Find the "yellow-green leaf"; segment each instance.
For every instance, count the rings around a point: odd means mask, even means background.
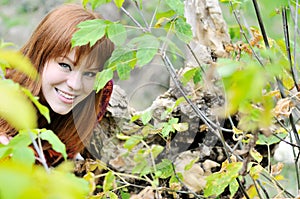
[[[21,90],[19,85],[15,83],[10,80],[0,80],[0,117],[7,121],[9,124],[18,130],[25,129],[29,129],[36,128],[37,124],[37,119],[36,110],[31,102],[27,97]]]
[[[22,88],[22,90],[27,97],[32,101],[42,115],[47,119],[48,123],[50,123],[50,112],[48,108],[40,103],[38,100],[38,98],[34,96],[33,95],[28,89]]]
[[[38,77],[38,74],[36,70],[29,59],[21,54],[20,52],[11,50],[0,50],[0,62],[4,62],[8,64],[11,67],[16,69],[21,72],[22,72],[27,75],[31,78],[34,79]]]
[[[54,132],[50,130],[45,130],[41,132],[39,136],[42,140],[46,140],[51,144],[53,149],[57,152],[61,153],[66,160],[67,157],[66,148],[64,143],[60,140]]]
[[[125,28],[122,24],[118,23],[112,23],[107,26],[107,34],[109,39],[116,45],[122,45],[125,41],[127,37],[127,33]]]
[[[125,0],[114,0],[115,3],[118,8],[121,8]]]
[[[177,123],[173,124],[173,128],[178,131],[180,132],[187,131],[189,127],[188,123],[178,123],[176,124]]]
[[[72,47],[85,45],[89,43],[90,45],[91,46],[92,46],[100,39],[105,35],[107,23],[105,20],[99,19],[95,19],[93,20],[89,20],[79,23],[78,26],[79,30],[73,34],[71,42],[72,42]]]
[[[103,186],[104,193],[105,192],[112,190],[114,186],[115,181],[115,177],[112,171],[109,171],[106,175],[104,179]]]

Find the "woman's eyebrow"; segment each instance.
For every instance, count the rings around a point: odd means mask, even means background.
[[[71,57],[65,56],[66,57],[62,57],[66,59],[74,65],[75,65],[75,61],[70,58]]]
[[[97,71],[101,68],[98,66],[90,66],[92,67],[88,67],[87,69],[92,71],[96,70],[94,71]]]

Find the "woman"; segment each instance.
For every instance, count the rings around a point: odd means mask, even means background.
[[[50,125],[42,115],[38,114],[38,127],[49,129],[56,133],[66,146],[68,157],[72,158],[84,148],[84,144],[87,143],[93,131],[97,118],[100,120],[106,108],[112,89],[112,84],[110,81],[98,94],[93,90],[93,86],[96,73],[103,69],[104,64],[111,55],[114,46],[112,42],[105,37],[101,38],[94,46],[90,47],[89,44],[82,46],[71,48],[71,39],[73,34],[78,30],[76,26],[81,22],[94,19],[101,19],[101,17],[95,13],[87,10],[79,5],[71,4],[58,7],[49,13],[40,23],[26,44],[21,48],[21,52],[29,58],[41,76],[38,81],[32,80],[25,75],[13,70],[8,70],[5,77],[12,79],[30,90],[34,95],[39,97],[41,103],[48,107],[50,111],[51,122]],[[48,164],[53,166],[59,163],[62,159],[62,155],[53,151],[48,143],[44,143],[44,153]],[[4,121],[0,119],[0,132],[8,136],[14,136],[17,132]]]

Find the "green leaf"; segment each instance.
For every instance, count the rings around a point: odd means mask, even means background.
[[[40,103],[38,100],[38,98],[32,95],[32,94],[28,89],[22,88],[22,90],[27,97],[31,100],[38,109],[41,114],[47,119],[48,123],[50,123],[50,112],[48,108]]]
[[[243,164],[242,162],[232,162],[234,163],[229,163],[225,164],[223,163],[221,171],[219,172],[214,173],[206,177],[206,181],[207,181],[204,191],[204,197],[214,196],[214,197],[218,196],[222,193],[224,192],[225,188],[233,182],[238,178],[240,169],[242,168]]]
[[[130,77],[130,73],[132,69],[131,66],[130,66],[127,64],[122,63],[118,63],[116,64],[117,70],[118,75],[121,80],[125,80],[129,78]]]
[[[38,75],[37,71],[29,59],[30,58],[25,57],[21,52],[10,50],[1,50],[0,48],[0,63],[6,63],[5,65],[16,69],[21,72],[22,72],[27,75],[31,78],[34,79],[38,78]]]
[[[165,137],[169,136],[170,133],[175,131],[174,127],[173,126],[173,125],[178,123],[178,118],[172,118],[170,119],[169,119],[168,123],[163,123],[162,133],[161,131],[161,133],[163,137]]]
[[[147,174],[151,172],[150,168],[149,170],[148,162],[144,160],[142,161],[141,161],[137,164],[135,166],[132,170],[133,175],[134,174],[138,174],[142,175],[142,173],[145,174]],[[148,169],[147,167],[148,165]],[[146,172],[147,171],[149,172]]]
[[[78,24],[78,26],[76,26],[80,29],[73,34],[71,42],[72,42],[72,47],[85,45],[89,43],[90,45],[91,46],[92,46],[100,39],[105,35],[107,23],[105,20],[101,19],[93,19],[95,20],[90,20],[84,21]]]
[[[35,139],[37,136],[35,134],[31,133],[33,130],[20,130],[19,133],[12,138],[7,146],[13,148],[24,147],[28,146],[32,143],[32,139]],[[31,137],[32,135],[32,138]]]
[[[263,160],[263,156],[257,151],[255,149],[251,149],[250,152],[250,154],[253,158],[255,160],[259,163]]]
[[[118,8],[121,8],[125,0],[114,0],[115,3]]]
[[[137,60],[137,63],[140,67],[145,65],[149,63],[154,57],[156,55],[160,44],[157,38],[152,35],[148,34],[145,34],[140,37],[136,38],[132,40],[133,43],[137,43],[137,52],[136,56]]]
[[[10,156],[13,150],[12,148],[4,145],[0,145],[0,160],[3,158]]]
[[[175,33],[179,39],[186,43],[189,43],[193,38],[193,34],[191,28],[191,26],[185,21],[186,20],[182,18],[178,18],[175,22]]]
[[[138,144],[142,141],[143,137],[138,135],[133,135],[131,136],[130,137],[130,138],[126,140],[124,144],[124,148],[129,149],[127,150],[131,150]]]
[[[149,110],[142,113],[144,114],[141,115],[141,119],[144,126],[145,125],[152,119],[152,112],[153,111]]]
[[[169,11],[161,12],[156,13],[155,17],[158,21],[162,18],[170,18],[175,15],[175,11],[173,10],[167,10]]]
[[[11,198],[29,198],[33,199],[46,198],[52,198],[77,199],[88,198],[89,194],[88,189],[88,183],[83,179],[76,177],[70,172],[64,172],[57,170],[54,167],[49,174],[43,167],[39,165],[33,166],[31,165],[13,161],[6,161],[0,163],[0,178],[4,183],[0,183],[1,198],[13,199]]]
[[[17,147],[13,149],[12,156],[12,160],[14,161],[21,162],[25,164],[32,165],[35,163],[35,156],[34,152],[31,148],[24,146],[22,147]]]
[[[281,141],[280,139],[273,135],[268,136],[268,137],[263,134],[258,134],[258,140],[256,142],[257,145],[270,145],[275,144]],[[279,137],[283,139],[288,135],[285,133],[277,133],[279,134],[275,134]]]
[[[182,0],[165,0],[165,1],[169,7],[177,13],[178,13],[178,15],[184,16],[184,4]]]
[[[113,51],[112,55],[109,60],[109,63],[108,68],[115,68],[117,64],[122,63],[120,64],[125,64],[131,67],[131,68],[135,68],[134,67],[136,63],[136,55],[135,51],[127,48],[122,47],[118,47]]]
[[[36,128],[37,124],[37,120],[36,111],[33,105],[29,99],[25,96],[21,89],[19,85],[10,80],[0,80],[0,117],[7,121],[13,127],[18,130],[25,129],[29,129]]]
[[[233,197],[238,190],[239,186],[239,185],[236,179],[234,179],[229,185],[229,189],[231,197]]]
[[[107,35],[110,40],[116,45],[121,45],[125,42],[127,37],[127,33],[125,28],[122,24],[118,23],[112,23],[107,26]]]
[[[87,4],[89,1],[92,7],[92,10],[94,10],[98,7],[104,4],[111,2],[111,0],[84,0],[83,3],[83,4],[85,8]]]
[[[122,190],[121,191],[121,198],[124,199],[130,199],[131,195],[131,194],[126,192]]]
[[[103,191],[106,192],[107,192],[113,189],[115,181],[115,176],[112,171],[109,171],[105,176],[103,184]]]
[[[156,165],[156,170],[159,171],[160,171],[160,175],[158,177],[162,179],[165,179],[173,175],[174,173],[173,167],[172,164],[173,164],[171,160],[165,159],[163,159],[160,163]]]
[[[118,197],[115,193],[110,191],[108,194],[110,199],[118,199]]]
[[[42,140],[46,140],[47,141],[51,144],[53,149],[57,152],[61,153],[63,155],[64,159],[67,159],[67,156],[65,144],[61,141],[53,131],[49,130],[43,130],[39,135],[39,136]]]
[[[94,87],[94,91],[95,89],[97,93],[105,86],[107,82],[111,80],[113,77],[113,70],[110,68],[106,69],[105,69],[102,71],[97,73]]]
[[[199,83],[202,79],[202,72],[200,68],[196,68],[199,70],[196,70],[193,78],[194,84],[195,84]]]
[[[2,38],[0,41],[0,49],[8,47],[15,46],[15,44],[10,42],[4,42]]]
[[[174,125],[173,123],[173,127],[176,131],[180,132],[187,131],[189,127],[188,123],[175,123]]]
[[[198,157],[190,161],[190,163],[189,163],[186,165],[185,165],[184,169],[185,171],[190,170],[197,161],[199,161],[199,158]]]
[[[182,82],[185,87],[187,83],[191,80],[192,80],[195,75],[195,74],[198,69],[199,68],[193,68],[191,69],[190,69],[183,74],[181,79],[181,83]]]
[[[159,145],[152,145],[151,147],[151,151],[153,158],[156,158],[164,149],[164,147]]]

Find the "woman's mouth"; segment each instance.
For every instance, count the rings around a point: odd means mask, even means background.
[[[55,89],[58,94],[58,95],[63,102],[69,104],[73,103],[73,102],[76,97],[76,96],[65,92],[60,90],[56,88]]]

